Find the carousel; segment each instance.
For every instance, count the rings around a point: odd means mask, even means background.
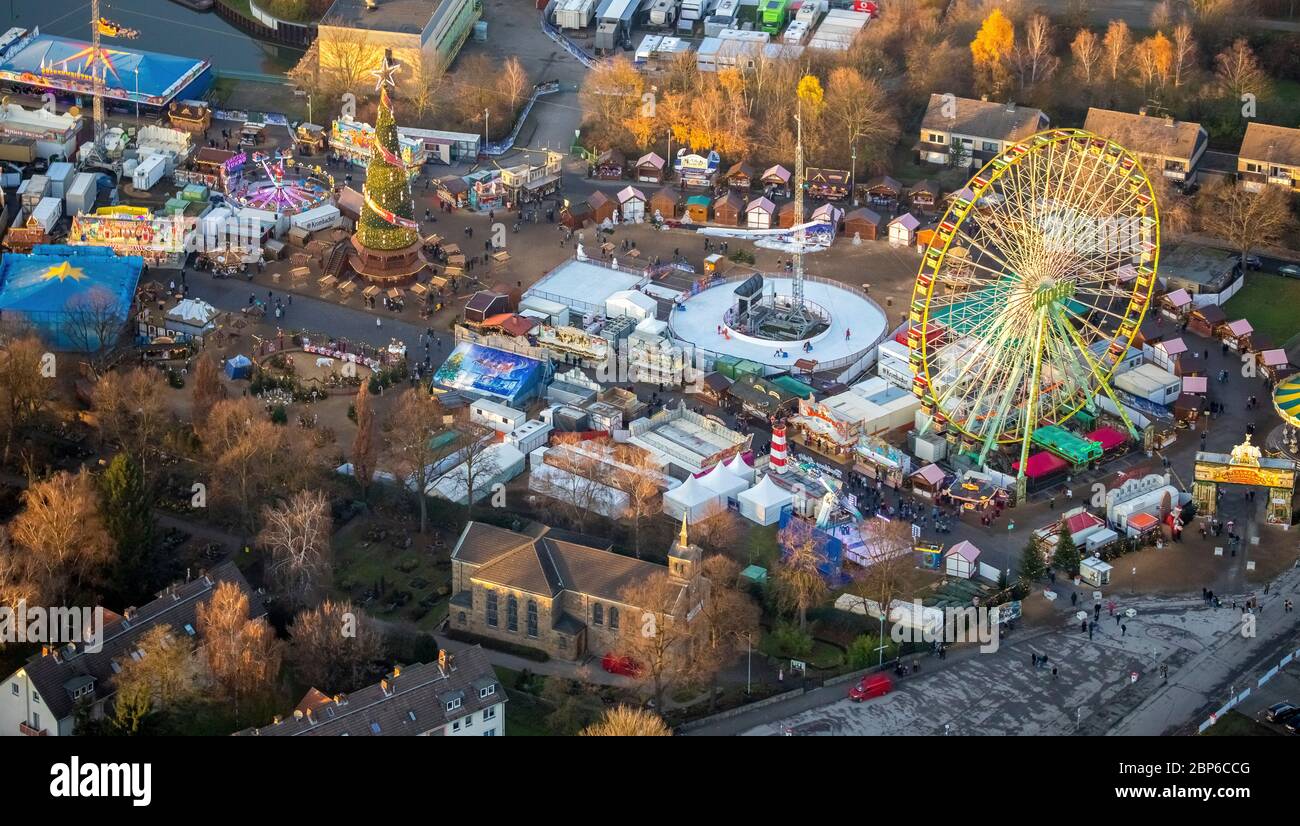
[[[278,151],[273,154],[255,152],[237,172],[232,173],[227,182],[229,199],[238,206],[289,215],[296,215],[328,203],[334,191],[334,178],[319,166],[309,166],[297,163],[291,155]]]

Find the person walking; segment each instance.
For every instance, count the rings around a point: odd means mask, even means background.
[[[1127,629],[1127,625],[1125,624],[1121,624],[1121,628],[1122,636],[1126,636]]]
[[[1056,680],[1058,676],[1058,669],[1056,666],[1052,666],[1052,680]]]

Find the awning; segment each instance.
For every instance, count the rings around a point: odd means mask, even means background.
[[[1102,445],[1103,450],[1110,450],[1124,444],[1128,441],[1128,435],[1120,430],[1110,427],[1101,427],[1088,434],[1086,438],[1098,442]]]
[[[1127,520],[1127,527],[1142,532],[1149,530],[1155,527],[1159,524],[1158,518],[1151,514],[1143,512],[1139,512],[1129,516]]]
[[[1235,336],[1240,337],[1248,335],[1253,332],[1253,328],[1248,320],[1244,319],[1240,319],[1228,323],[1227,327],[1230,333]]]
[[[1067,468],[1067,463],[1062,459],[1046,451],[1040,451],[1029,456],[1026,463],[1025,475],[1031,478],[1037,478],[1063,471]],[[1020,461],[1013,463],[1013,469],[1020,471]]]
[[[1285,350],[1279,349],[1272,349],[1261,352],[1260,357],[1263,365],[1267,367],[1277,367],[1287,365],[1288,359]]]

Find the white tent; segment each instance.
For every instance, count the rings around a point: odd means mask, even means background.
[[[689,476],[684,483],[675,488],[664,493],[663,498],[663,511],[675,520],[680,520],[684,513],[689,523],[709,518],[725,508],[725,500],[719,494],[703,485],[698,479]]]
[[[710,471],[698,479],[705,487],[726,498],[734,498],[741,492],[750,487],[749,482],[728,470],[724,463],[718,462]]]
[[[725,469],[750,484],[754,483],[756,474],[754,468],[747,464],[741,454],[738,453],[725,464]]]
[[[658,306],[654,299],[636,290],[624,290],[613,293],[605,302],[605,312],[608,317],[613,318],[627,315],[640,321],[656,318]]]
[[[493,493],[495,484],[505,484],[522,473],[526,464],[526,457],[517,447],[503,443],[493,443],[482,450],[476,461],[478,465],[475,474],[473,495],[476,502]],[[427,487],[427,493],[464,505],[469,503],[469,483],[465,463],[461,463]]]
[[[794,497],[792,493],[773,482],[767,474],[757,484],[737,496],[741,515],[760,525],[770,525],[779,522],[782,511],[785,507],[792,505]]]

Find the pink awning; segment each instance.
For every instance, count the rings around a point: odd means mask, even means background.
[[[1201,376],[1185,376],[1182,380],[1182,386],[1183,392],[1190,393],[1206,393],[1208,389],[1208,381],[1207,377]]]
[[[937,486],[942,483],[945,477],[944,471],[935,464],[929,464],[912,474],[919,477],[932,486]]]
[[[1191,303],[1192,299],[1189,293],[1184,289],[1179,289],[1165,295],[1162,300],[1176,308],[1181,308]]]
[[[1066,520],[1066,525],[1071,535],[1077,534],[1089,528],[1103,525],[1102,519],[1086,511],[1073,515]]]
[[[1124,444],[1128,441],[1128,435],[1122,431],[1108,426],[1104,426],[1096,429],[1087,435],[1087,439],[1101,443],[1103,449],[1107,451]]]
[[[1025,474],[1031,478],[1037,478],[1063,471],[1067,468],[1067,463],[1062,459],[1046,451],[1040,451],[1029,456],[1026,463]],[[1013,464],[1013,469],[1018,471],[1021,467],[1018,461]]]
[[[1227,327],[1231,334],[1238,337],[1248,335],[1253,332],[1253,328],[1248,320],[1244,319],[1240,319],[1228,323]]]

